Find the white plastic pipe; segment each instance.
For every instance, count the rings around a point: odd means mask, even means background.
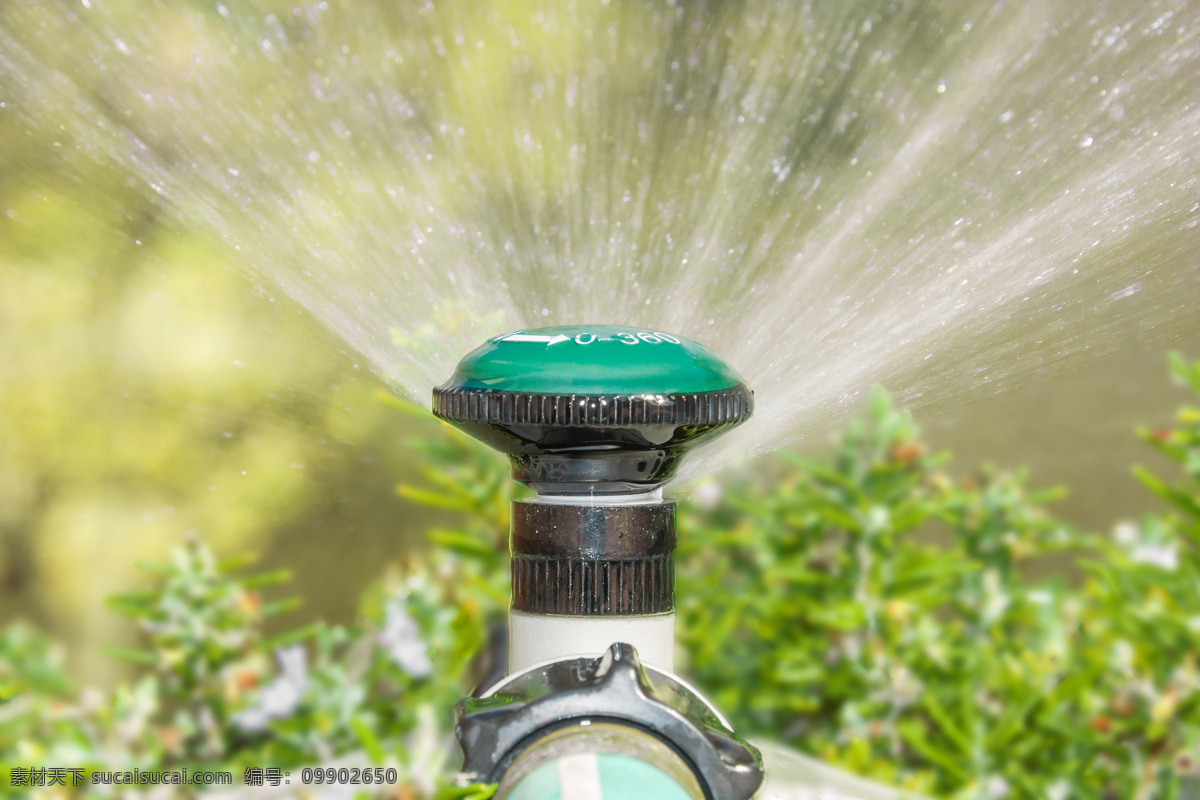
[[[623,642],[634,646],[642,663],[673,674],[675,613],[645,616],[587,617],[544,615],[510,611],[510,673],[515,674],[542,663],[586,656],[594,658],[603,654],[614,643]]]

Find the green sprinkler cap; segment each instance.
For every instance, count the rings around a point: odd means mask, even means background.
[[[686,449],[746,420],[753,410],[753,394],[738,374],[714,352],[692,340],[663,332],[611,325],[583,325],[521,330],[495,337],[466,356],[446,383],[434,390],[433,413],[510,456],[514,478],[545,494],[611,494],[649,491],[672,477]]]
[[[728,390],[744,383],[738,374],[713,351],[694,341],[666,333],[612,325],[558,326],[512,332],[493,338],[463,358],[447,385],[467,389],[558,395],[618,395],[699,393]]]

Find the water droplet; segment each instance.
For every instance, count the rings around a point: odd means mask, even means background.
[[[1140,281],[1131,285],[1112,293],[1108,298],[1108,302],[1113,302],[1133,296],[1143,288],[1144,282]]]
[[[1093,143],[1093,136],[1087,135],[1080,141],[1080,147],[1085,148],[1090,147]]]
[[[939,81],[937,86],[937,90],[938,94],[944,94],[946,90],[946,85],[944,81]]]

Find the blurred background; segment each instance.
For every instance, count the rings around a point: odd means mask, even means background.
[[[339,622],[353,616],[360,587],[417,546],[434,513],[403,502],[395,487],[416,472],[404,440],[434,422],[385,401],[393,390],[353,348],[283,292],[273,291],[210,234],[172,217],[139,183],[128,163],[98,160],[52,133],[75,112],[47,103],[36,130],[0,102],[0,624],[23,618],[65,642],[71,669],[89,684],[110,684],[122,667],[101,654],[100,645],[124,640],[132,631],[103,605],[104,596],[137,583],[136,561],[158,557],[188,536],[201,536],[222,553],[257,552],[267,566],[293,569],[306,604],[278,622],[285,627],[315,617]],[[1061,518],[1087,529],[1104,530],[1157,504],[1128,474],[1130,462],[1151,458],[1132,434],[1136,424],[1167,425],[1181,398],[1167,378],[1165,351],[1173,348],[1200,357],[1200,317],[1184,313],[1121,327],[1121,335],[1089,358],[1030,372],[998,394],[948,399],[916,416],[930,443],[954,450],[960,470],[983,461],[1030,467],[1035,485],[1065,484],[1071,493],[1056,509]],[[20,41],[27,23],[11,5],[0,8],[0,26]],[[112,3],[116,15],[136,19],[139,2]],[[107,90],[99,67],[89,91],[101,99]],[[814,433],[797,446],[814,452],[826,438]],[[372,31],[349,25],[343,35],[367,39]],[[517,29],[535,21],[510,8]],[[503,93],[506,81],[477,89]],[[225,6],[195,8],[210,17]],[[282,73],[305,85],[305,73]]]

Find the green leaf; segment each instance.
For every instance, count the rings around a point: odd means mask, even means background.
[[[115,659],[146,665],[156,665],[158,660],[154,653],[129,647],[110,645],[104,645],[102,649],[105,654]]]
[[[898,733],[905,743],[911,747],[925,759],[961,781],[965,782],[969,780],[971,775],[953,754],[940,751],[927,740],[923,726],[914,720],[903,720],[897,724]]]
[[[1137,479],[1155,494],[1177,508],[1190,516],[1200,518],[1200,498],[1184,491],[1168,485],[1152,472],[1139,465],[1135,465],[1132,470]]]
[[[243,588],[257,588],[281,584],[291,581],[293,577],[293,572],[289,569],[281,569],[273,571],[257,573],[237,580]]]
[[[303,604],[301,598],[285,598],[273,602],[265,603],[261,606],[260,612],[263,617],[267,617],[294,610],[300,608]]]
[[[952,718],[946,709],[938,699],[934,691],[926,690],[922,696],[922,705],[937,724],[939,730],[957,749],[960,757],[970,758],[975,749],[972,739]]]
[[[423,489],[407,484],[400,484],[397,489],[398,494],[403,498],[421,505],[455,511],[461,511],[470,504],[464,504],[461,497],[446,494]]]
[[[307,640],[320,634],[326,630],[324,623],[317,622],[293,631],[287,632],[263,641],[262,648],[268,652]]]
[[[480,784],[476,783],[465,787],[459,787],[446,785],[438,788],[434,796],[435,800],[490,800],[498,789],[498,784]]]
[[[1193,393],[1200,395],[1200,361],[1191,362],[1178,351],[1172,351],[1168,355],[1171,371],[1174,377],[1190,388]]]
[[[368,723],[361,716],[357,715],[351,718],[350,725],[355,735],[373,764],[382,764],[386,758],[386,752],[382,744]]]
[[[487,561],[495,561],[499,555],[491,543],[474,535],[452,530],[436,529],[428,532],[427,537],[431,543],[448,549],[463,555]]]

